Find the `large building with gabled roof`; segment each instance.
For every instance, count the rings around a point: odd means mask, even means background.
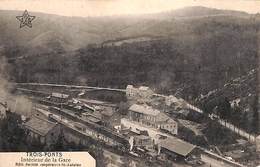
[[[163,140],[162,139],[160,143],[159,141],[158,148],[160,153],[163,152],[173,156],[187,157],[196,147],[195,145],[188,143],[182,140],[175,137],[167,137],[167,138]]]
[[[163,112],[146,105],[142,105],[134,104],[129,109],[129,119],[132,121],[134,121],[146,126],[157,129],[164,130],[171,132],[173,134],[177,134],[177,128],[178,130],[177,122],[175,121]]]
[[[32,141],[30,142],[34,141],[38,142],[42,144],[50,145],[55,142],[56,142],[60,133],[60,127],[58,123],[55,123],[50,121],[46,119],[35,116],[33,116],[29,121],[24,124],[25,129],[28,135],[27,136],[27,140]]]

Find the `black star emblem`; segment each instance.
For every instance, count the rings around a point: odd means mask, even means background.
[[[27,10],[25,10],[22,16],[16,16],[16,17],[20,22],[20,28],[24,27],[25,26],[29,26],[27,27],[32,28],[32,23],[31,22],[37,17],[35,16],[30,16]]]

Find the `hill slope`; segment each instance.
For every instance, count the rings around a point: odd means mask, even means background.
[[[33,49],[38,46],[42,45],[42,53],[46,47],[51,48],[50,42],[55,47],[50,50],[56,49],[56,46],[60,46],[63,51],[74,50],[85,47],[89,44],[100,44],[105,41],[110,40],[114,40],[120,38],[125,38],[148,35],[153,36],[159,36],[168,37],[189,32],[192,33],[193,26],[190,25],[195,22],[189,19],[187,20],[183,18],[202,17],[199,19],[220,17],[224,15],[232,15],[232,16],[248,18],[250,15],[240,12],[220,10],[200,7],[191,7],[163,13],[136,16],[98,17],[81,18],[79,17],[66,17],[62,16],[30,12],[31,16],[35,14],[36,18],[33,22],[33,29],[25,28],[20,29],[18,20],[15,17],[23,12],[21,11],[0,11],[0,32],[1,30],[0,38],[1,46],[8,48],[14,46],[20,48],[21,46],[21,50]],[[38,45],[34,47],[34,43]],[[45,51],[49,54],[49,50]]]
[[[115,87],[124,87],[128,84],[140,84],[152,86],[160,91],[168,93],[177,93],[186,98],[194,99],[198,96],[223,85],[230,79],[246,73],[257,66],[257,50],[258,46],[256,32],[260,22],[250,15],[242,12],[229,11],[197,7],[192,7],[168,12],[148,15],[88,18],[67,17],[37,13],[30,13],[37,16],[32,29],[25,28],[19,29],[19,23],[14,17],[22,12],[18,11],[0,11],[0,22],[0,46],[4,50],[3,54],[7,57],[23,57],[11,62],[10,67],[11,80],[17,82],[36,82],[69,83],[99,85]],[[238,68],[242,69],[238,75],[237,71]]]

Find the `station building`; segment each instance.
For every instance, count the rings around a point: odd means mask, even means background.
[[[142,125],[160,130],[165,130],[172,133],[173,134],[177,134],[178,130],[178,126],[177,122],[164,113],[158,110],[146,105],[142,105],[134,104],[129,109],[129,120],[132,121],[136,122]]]
[[[33,116],[29,121],[24,124],[25,129],[27,134],[27,140],[31,142],[35,141],[47,146],[48,146],[54,143],[58,140],[58,136],[59,136],[61,131],[60,129],[60,125],[57,123],[52,122],[46,119],[41,118],[36,116]]]

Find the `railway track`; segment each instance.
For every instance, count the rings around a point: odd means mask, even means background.
[[[115,91],[124,92],[127,90],[123,89],[110,88],[100,87],[87,86],[71,85],[59,84],[55,84],[39,83],[13,83],[13,85],[18,87],[21,86],[34,86],[51,87],[56,88],[73,89],[77,89],[81,90],[88,89],[96,90],[100,90]]]
[[[79,117],[79,116],[75,114],[78,111],[75,111],[63,108],[62,110],[60,107],[61,105],[56,103],[52,103],[47,101],[42,101],[44,100],[37,99],[37,102],[44,106],[45,106],[44,110],[47,110],[52,113],[58,115],[62,115],[62,117],[65,117],[70,119],[75,122],[78,122],[85,125],[86,126],[108,137],[118,141],[120,143],[126,146],[127,146],[128,142],[128,139],[122,135],[121,135],[110,129],[102,125],[96,123],[86,118]],[[65,104],[61,104],[65,107],[67,105]],[[49,107],[46,107],[47,106]]]

